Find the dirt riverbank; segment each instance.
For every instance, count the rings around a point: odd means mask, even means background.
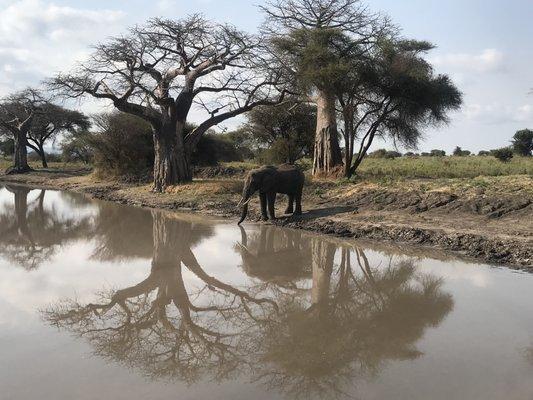
[[[345,237],[391,242],[398,246],[409,245],[428,247],[451,252],[461,256],[489,263],[533,271],[533,176],[488,177],[465,179],[406,180],[390,182],[378,182],[340,183],[324,181],[310,181],[306,186],[304,198],[304,215],[297,218],[281,216],[286,200],[280,196],[277,210],[279,218],[275,224]],[[202,178],[191,184],[170,188],[166,193],[157,194],[150,192],[150,185],[125,183],[96,179],[88,170],[41,170],[22,175],[0,176],[0,183],[16,182],[53,189],[61,189],[85,193],[94,198],[138,206],[184,211],[192,211],[222,217],[236,217],[239,211],[236,207],[240,197],[242,170],[230,174],[209,170],[199,173]],[[250,219],[257,218],[258,204],[251,204]]]

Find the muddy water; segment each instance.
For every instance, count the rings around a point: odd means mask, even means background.
[[[13,186],[0,188],[0,399],[309,399],[533,399],[533,276],[486,266],[408,256],[391,251],[366,249],[355,243],[263,225],[248,225],[241,229],[234,224],[191,216],[179,216],[89,200],[79,195]]]

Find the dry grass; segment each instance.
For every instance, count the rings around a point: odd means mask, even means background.
[[[428,179],[449,178],[473,178],[484,176],[533,175],[533,157],[514,157],[510,162],[504,163],[491,156],[481,156],[459,157],[450,156],[446,157],[404,157],[393,159],[365,158],[358,171],[358,179],[373,179],[424,178]]]

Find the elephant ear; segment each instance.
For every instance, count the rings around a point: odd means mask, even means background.
[[[263,174],[261,187],[262,187],[263,192],[268,192],[274,190],[274,189],[276,185],[277,175],[277,171],[273,169],[266,169]]]

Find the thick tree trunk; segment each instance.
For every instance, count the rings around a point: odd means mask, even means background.
[[[342,157],[338,140],[338,133],[336,120],[335,99],[333,95],[324,91],[319,91],[317,102],[317,123],[314,148],[313,175],[338,175],[343,164]]]
[[[14,135],[14,147],[13,166],[9,167],[6,171],[6,173],[22,173],[30,171],[31,169],[28,164],[27,159],[27,141],[25,132],[20,131]]]
[[[46,154],[42,145],[39,145],[39,155],[41,159],[43,168],[48,168],[48,162],[47,164]]]
[[[184,183],[192,181],[192,169],[189,162],[189,158],[185,150],[183,140],[183,132],[185,121],[174,123],[165,123],[161,129],[155,132],[153,137],[154,143],[155,156],[154,163],[154,191],[161,192],[165,190],[168,186]]]

